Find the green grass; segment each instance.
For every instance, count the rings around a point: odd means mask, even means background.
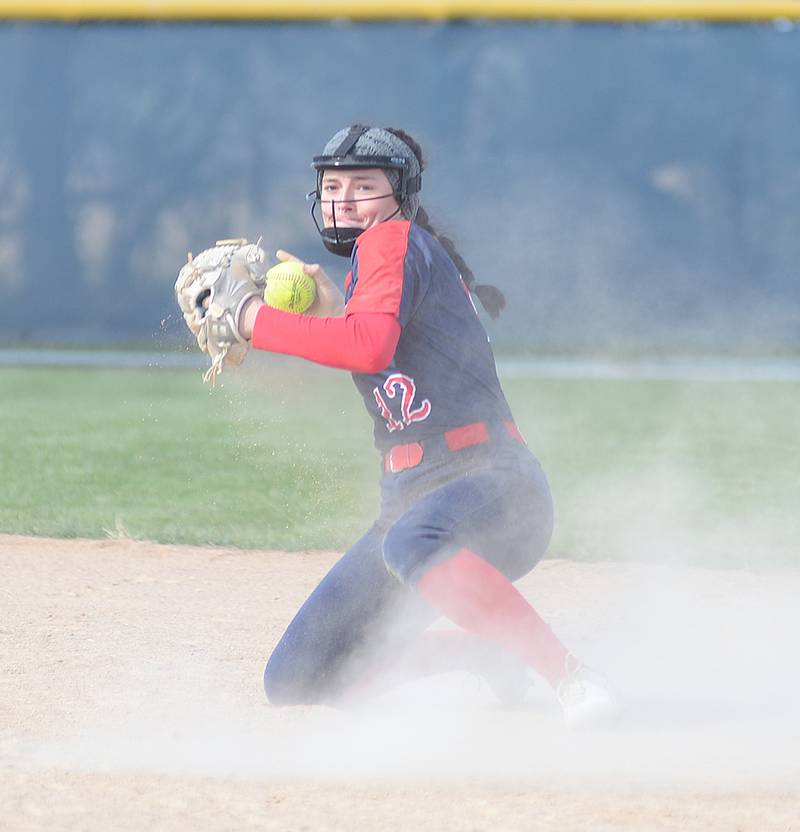
[[[290,361],[250,360],[244,372],[230,373],[215,391],[203,387],[195,371],[20,368],[0,368],[2,500],[0,504],[0,532],[66,537],[118,535],[167,542],[286,548],[344,548],[367,527],[377,508],[378,459],[371,445],[371,424],[347,375]],[[800,448],[795,431],[800,421],[800,384],[793,382],[678,382],[674,381],[513,379],[504,385],[520,426],[548,473],[556,500],[557,528],[551,552],[575,557],[763,565],[796,564],[800,529]]]

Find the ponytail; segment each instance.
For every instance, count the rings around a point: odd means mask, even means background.
[[[477,283],[471,270],[458,252],[453,241],[449,238],[438,233],[431,224],[428,214],[423,207],[419,206],[414,219],[415,223],[435,237],[443,247],[458,269],[463,280],[469,291],[477,296],[484,308],[492,319],[496,319],[506,305],[505,297],[501,290],[492,285]],[[401,129],[388,127],[385,130],[399,138],[410,148],[416,157],[422,172],[425,166],[421,147],[410,135]]]
[[[452,240],[448,237],[441,235],[434,229],[424,208],[419,206],[414,222],[436,238],[448,254],[459,271],[462,278],[469,291],[477,296],[484,308],[492,319],[497,319],[506,305],[505,296],[501,290],[492,285],[477,283],[473,273],[457,250]]]

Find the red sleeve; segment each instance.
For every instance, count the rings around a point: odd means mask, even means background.
[[[359,235],[355,251],[357,280],[354,291],[347,303],[347,313],[362,312],[383,312],[399,317],[403,288],[404,268],[411,222],[393,220],[381,223]]]
[[[401,332],[400,324],[394,315],[381,313],[348,314],[344,317],[318,317],[289,313],[264,305],[259,310],[253,327],[252,344],[255,348],[304,358],[324,365],[361,373],[375,373],[384,370],[392,361]]]

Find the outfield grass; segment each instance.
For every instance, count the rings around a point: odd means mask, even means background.
[[[167,542],[292,549],[345,547],[367,527],[377,508],[378,459],[371,445],[371,424],[349,379],[342,373],[259,356],[213,391],[203,387],[196,371],[22,368],[0,368],[2,498],[0,532],[66,537],[118,535]],[[556,499],[557,529],[551,552],[574,557],[765,565],[796,563],[800,529],[800,446],[795,433],[800,420],[800,382],[733,382],[549,379],[510,379],[504,385],[520,426],[548,472]]]

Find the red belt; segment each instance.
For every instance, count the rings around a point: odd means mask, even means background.
[[[474,422],[448,431],[443,434],[447,449],[452,452],[476,445],[487,443],[490,439],[489,426],[483,422]],[[423,459],[424,451],[423,442],[414,442],[392,447],[384,456],[384,466],[386,472],[395,473],[419,465]],[[526,445],[523,437],[515,424],[510,421],[504,421],[503,426],[507,433],[516,441]]]

